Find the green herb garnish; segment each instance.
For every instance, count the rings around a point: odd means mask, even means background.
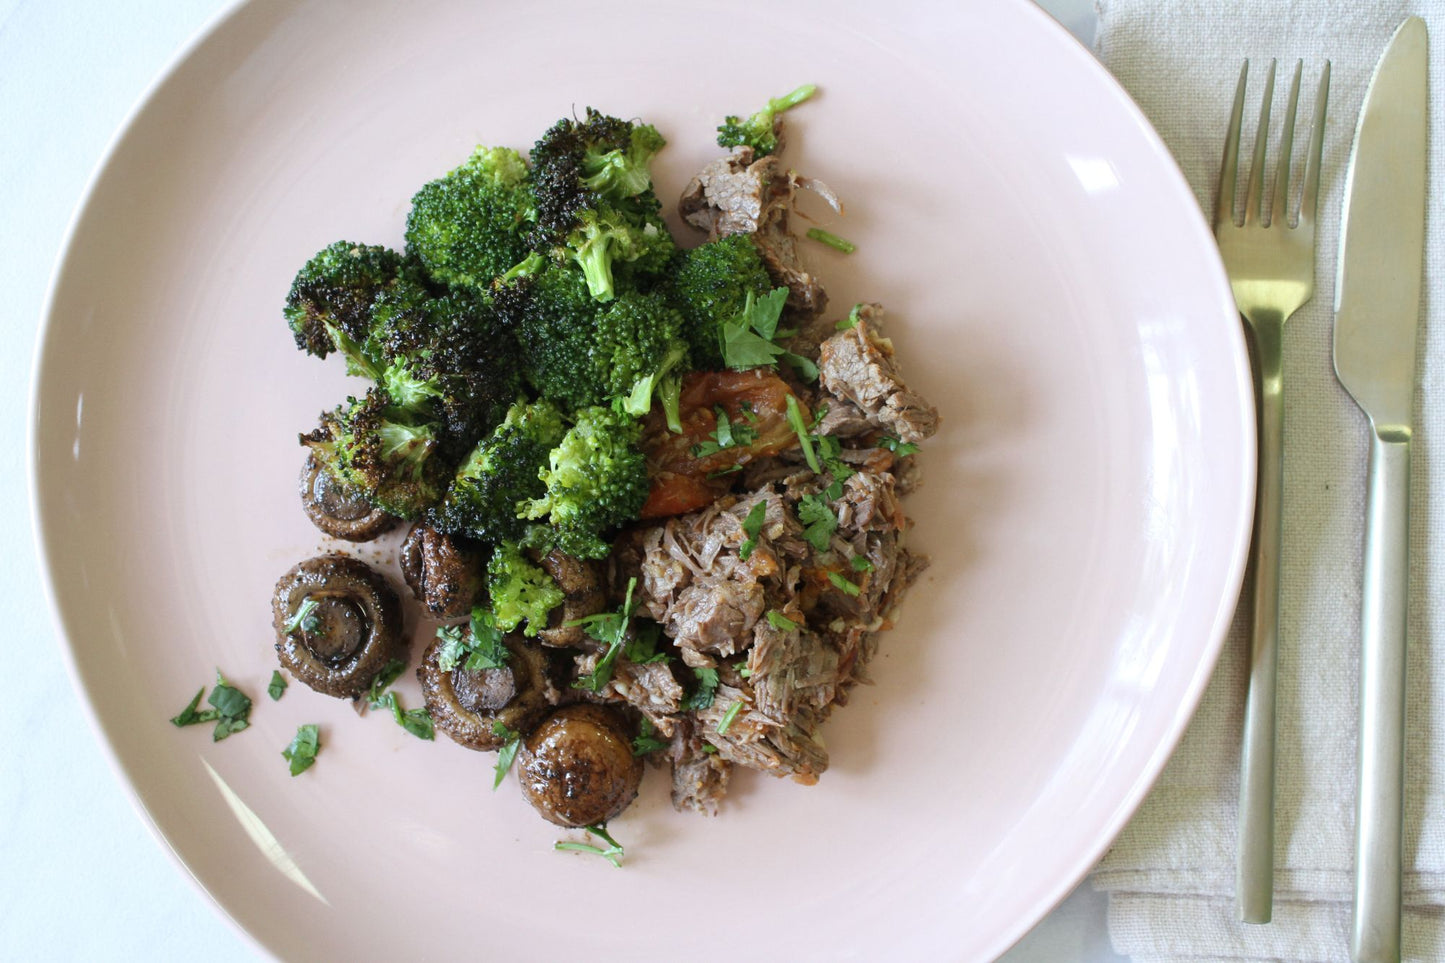
[[[637,619],[631,638],[625,643],[623,655],[629,662],[639,665],[667,661],[670,656],[666,651],[658,651],[657,647],[662,635],[661,626],[650,620]]]
[[[597,661],[592,672],[581,677],[573,683],[573,687],[597,693],[611,680],[614,663],[626,644],[627,632],[635,606],[634,595],[637,580],[634,576],[629,581],[623,606],[619,613],[601,613],[577,620],[568,624],[582,626],[590,637],[608,645],[608,649]]]
[[[306,724],[299,726],[290,744],[281,753],[288,762],[291,776],[296,776],[310,768],[314,763],[320,750],[319,727],[315,724]]]
[[[622,868],[621,860],[624,855],[624,848],[607,832],[605,822],[584,827],[586,832],[601,839],[609,845],[606,849],[586,843],[560,842],[555,843],[554,848],[559,851],[574,851],[601,856],[617,868]]]
[[[641,756],[668,747],[670,742],[658,738],[655,734],[655,729],[651,722],[644,716],[641,720],[638,736],[634,738],[632,745],[633,756]]]
[[[498,758],[495,766],[494,791],[502,784],[513,763],[521,742],[521,733],[509,728],[499,720],[494,720],[492,727],[493,734],[505,740],[503,745],[498,749]]]
[[[754,504],[742,524],[742,528],[747,537],[740,547],[739,552],[739,558],[744,561],[748,559],[755,547],[765,521],[767,505],[765,500],[760,500]]]
[[[856,244],[820,228],[811,228],[806,233],[807,237],[825,244],[845,254],[852,254],[856,249]]]
[[[718,671],[714,668],[704,667],[694,667],[693,670],[699,686],[694,692],[683,704],[684,710],[701,710],[709,708],[713,703],[719,683]]]
[[[267,688],[268,694],[273,701],[279,700],[284,694],[288,684],[285,678],[277,670],[273,670],[272,676]]]
[[[425,707],[405,711],[395,691],[385,691],[405,670],[406,664],[404,660],[394,659],[387,663],[374,679],[367,693],[368,708],[389,711],[398,725],[416,737],[429,741],[434,740],[434,724],[429,712]]]
[[[787,400],[786,419],[797,435],[809,468],[816,474],[821,473],[821,468],[816,455],[809,430],[803,419],[796,397],[789,393]]]
[[[859,596],[861,591],[858,585],[848,580],[836,572],[828,571],[827,576],[832,584],[846,594],[855,597]]]
[[[835,324],[835,329],[839,331],[848,330],[855,327],[860,319],[860,314],[864,304],[860,303],[854,305],[849,314],[845,319],[841,320]]]
[[[917,444],[905,442],[895,436],[885,435],[879,441],[880,446],[893,452],[900,458],[916,453],[920,448]]]
[[[212,709],[199,710],[200,701],[205,691],[204,685],[184,709],[169,721],[178,727],[214,722],[213,741],[218,742],[233,734],[249,727],[249,716],[252,706],[251,699],[228,683],[217,669],[215,685],[206,700]]]
[[[726,366],[737,369],[772,365],[785,351],[773,342],[777,329],[777,325],[788,296],[787,287],[780,287],[759,298],[748,292],[743,309],[737,317],[723,324],[720,329],[721,351]]]
[[[466,661],[465,668],[472,671],[501,668],[506,666],[510,654],[503,642],[504,634],[497,625],[495,616],[489,609],[478,607],[471,610],[470,625],[472,636],[471,651]]]
[[[865,557],[861,555],[854,555],[850,560],[850,565],[855,572],[869,572],[874,570],[874,565]]]
[[[743,706],[742,700],[737,700],[730,705],[719,722],[716,728],[716,732],[720,735],[724,735],[736,718]]]
[[[793,631],[799,628],[798,624],[775,610],[769,610],[766,615],[768,621],[772,627],[780,631]],[[743,670],[746,678],[747,673],[746,669]]]
[[[301,632],[309,634],[313,633],[319,628],[319,618],[313,613],[319,603],[312,597],[306,596],[288,621],[284,625],[284,631],[288,636]]]
[[[808,494],[803,496],[798,506],[798,517],[804,528],[804,538],[816,551],[823,552],[829,549],[832,537],[838,527],[838,519],[827,501],[815,494]]]

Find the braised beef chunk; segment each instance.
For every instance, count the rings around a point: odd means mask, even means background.
[[[707,815],[715,815],[720,801],[726,792],[733,764],[715,751],[708,751],[695,723],[689,720],[675,727],[667,754],[672,768],[672,803],[679,812],[688,810]]]
[[[854,405],[870,423],[905,442],[916,443],[934,435],[938,426],[938,411],[920,396],[906,387],[901,378],[891,342],[878,333],[882,318],[882,306],[867,304],[860,308],[856,324],[823,342],[820,348],[819,367],[820,383],[827,392]]]

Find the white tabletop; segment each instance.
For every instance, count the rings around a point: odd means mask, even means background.
[[[48,280],[66,228],[92,170],[129,111],[184,43],[224,7],[228,0],[152,0],[140,5],[88,0],[0,0],[0,284],[4,340],[0,355],[0,500],[12,507],[0,517],[0,612],[7,613],[11,675],[0,702],[0,958],[22,960],[257,960],[265,955],[232,927],[150,832],[107,762],[64,667],[59,640],[45,607],[30,527],[26,466],[30,369]],[[1104,900],[1084,886],[1049,916],[1004,959],[1010,963],[1098,963],[1115,960],[1104,931]],[[1082,40],[1092,39],[1094,19],[1091,0],[1038,0]]]

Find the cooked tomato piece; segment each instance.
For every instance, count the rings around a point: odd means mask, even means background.
[[[641,517],[650,518],[679,514],[704,507],[730,487],[729,474],[756,458],[774,455],[799,445],[797,435],[787,421],[787,399],[794,394],[789,386],[772,371],[754,369],[746,371],[694,372],[684,377],[680,398],[679,413],[683,431],[679,434],[668,431],[656,406],[652,412],[643,443],[653,484]],[[726,414],[730,430],[719,439],[719,409]],[[799,399],[798,404],[805,421],[812,421],[808,407]]]

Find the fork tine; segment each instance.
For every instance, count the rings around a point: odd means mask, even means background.
[[[1301,224],[1313,224],[1317,211],[1324,129],[1328,96],[1331,64],[1327,60],[1322,70],[1313,114],[1311,138],[1306,163],[1299,218]]]
[[[1235,197],[1238,162],[1238,153],[1249,62],[1246,58],[1241,68],[1224,148],[1215,218],[1216,225],[1235,222]]]
[[[1278,168],[1272,201],[1270,225],[1278,224],[1288,227],[1288,208],[1292,149],[1302,69],[1302,60],[1298,60],[1294,72],[1282,132],[1277,163]]]
[[[1248,182],[1248,188],[1243,223],[1248,224],[1259,221],[1262,198],[1269,126],[1269,122],[1276,68],[1276,61],[1272,58],[1262,98],[1251,169]]]

